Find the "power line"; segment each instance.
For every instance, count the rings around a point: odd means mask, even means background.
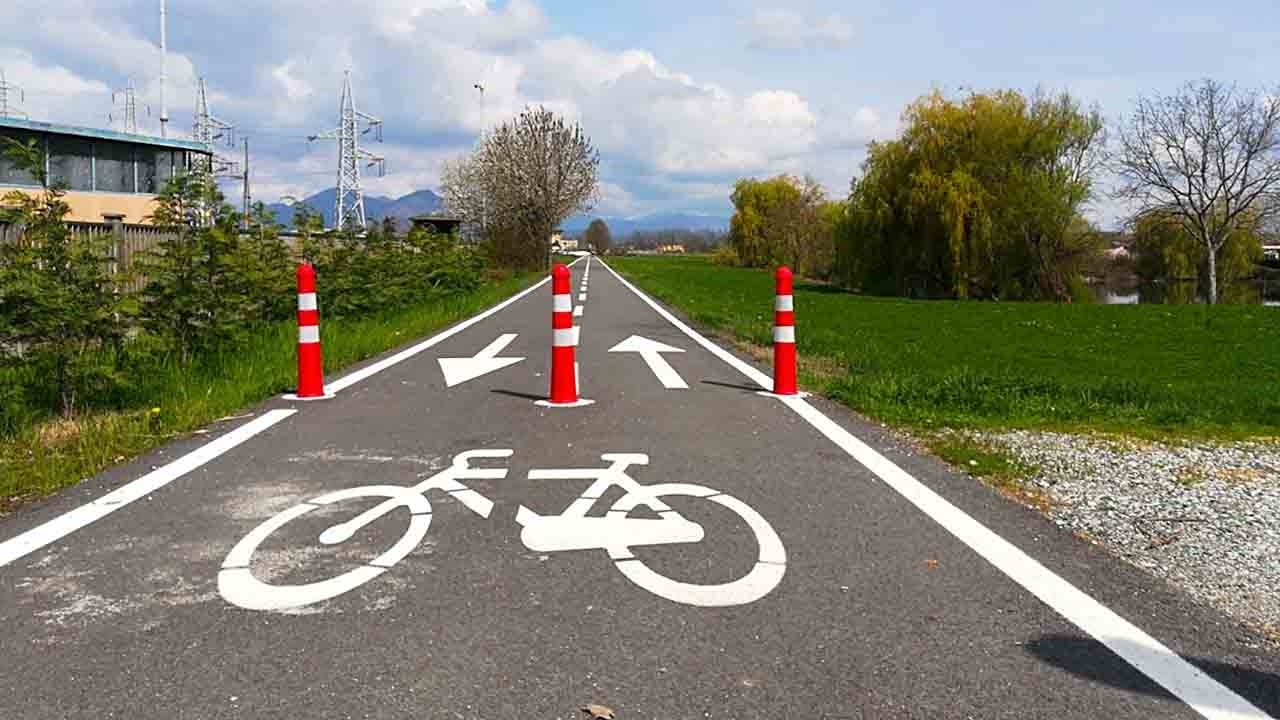
[[[339,150],[334,222],[337,228],[352,226],[364,229],[367,224],[361,180],[361,161],[368,161],[368,167],[378,166],[380,175],[385,172],[385,158],[359,148],[359,136],[373,132],[376,142],[382,142],[382,120],[357,110],[354,103],[349,70],[344,75],[338,129],[310,136],[308,140],[333,139],[338,141]],[[364,129],[359,128],[363,121]]]

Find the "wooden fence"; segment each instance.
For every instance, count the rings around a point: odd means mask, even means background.
[[[134,292],[142,289],[147,279],[139,273],[130,272],[136,268],[137,257],[160,242],[170,234],[161,229],[150,226],[107,222],[102,223],[80,222],[67,222],[68,229],[79,239],[88,239],[103,242],[107,248],[107,260],[111,275],[126,275],[127,279],[119,288],[126,292]],[[0,223],[0,244],[22,241],[23,229],[20,225]]]

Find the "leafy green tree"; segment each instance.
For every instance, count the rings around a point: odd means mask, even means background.
[[[290,317],[296,308],[295,292],[296,288],[295,270],[297,263],[290,249],[281,237],[274,215],[263,203],[259,202],[252,207],[246,223],[247,235],[237,246],[231,260],[231,275],[238,286],[236,290],[246,301],[246,319],[252,322],[272,322]]]
[[[591,221],[584,234],[585,241],[589,249],[596,254],[602,255],[607,253],[612,244],[612,238],[611,231],[607,223],[603,219],[597,218]]]
[[[906,110],[902,137],[870,146],[861,177],[853,183],[847,219],[839,224],[837,264],[844,282],[871,291],[906,295],[1070,300],[1079,281],[1079,267],[1097,251],[1098,238],[1082,220],[1081,209],[1092,193],[1092,175],[1100,163],[1104,128],[1097,111],[1085,112],[1070,95],[1026,97],[1016,91],[1001,91],[953,100],[935,92],[916,101]]]
[[[97,352],[116,343],[126,330],[127,313],[108,272],[107,241],[93,235],[72,233],[64,220],[70,209],[64,200],[65,186],[48,181],[43,153],[33,141],[27,145],[6,139],[5,155],[37,179],[41,189],[36,193],[10,192],[4,198],[0,220],[22,227],[21,240],[0,245],[0,359],[31,364],[48,381],[54,394],[52,410],[70,418],[90,394],[115,381],[110,365],[101,362]]]
[[[253,301],[247,295],[240,241],[239,219],[210,178],[204,174],[190,174],[173,178],[163,190],[151,219],[156,226],[166,231],[163,239],[142,258],[139,264],[148,281],[141,294],[141,319],[146,329],[169,342],[184,363],[191,361],[197,354],[226,346],[239,337],[254,315]]]
[[[730,197],[736,209],[730,225],[729,241],[739,262],[749,267],[766,267],[785,263],[801,274],[825,278],[829,273],[834,259],[833,227],[839,208],[831,207],[821,186],[813,179],[780,175],[766,180],[746,179],[738,181]]]

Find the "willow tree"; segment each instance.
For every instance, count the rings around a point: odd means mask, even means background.
[[[1104,127],[1097,111],[1085,111],[1070,95],[1027,97],[1015,91],[1001,91],[953,100],[936,91],[910,105],[904,115],[904,131],[899,139],[871,145],[861,178],[854,181],[846,220],[839,224],[838,267],[847,282],[874,291],[928,296],[1069,299],[1082,262],[1096,249],[1096,239],[1080,215],[1092,193],[1092,175],[1100,163]]]

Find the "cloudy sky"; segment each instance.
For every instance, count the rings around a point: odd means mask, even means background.
[[[860,0],[651,0],[615,3],[562,0],[169,0],[170,126],[180,134],[190,134],[197,76],[207,78],[213,114],[237,125],[254,147],[254,195],[269,202],[284,194],[307,195],[333,182],[337,152],[332,143],[307,143],[305,135],[335,127],[343,70],[351,69],[359,108],[386,120],[385,143],[374,149],[387,156],[387,176],[367,179],[366,192],[391,195],[437,186],[441,161],[469,149],[479,132],[530,104],[545,104],[582,122],[603,153],[602,214],[628,216],[663,211],[728,213],[728,187],[737,176],[808,172],[843,196],[870,140],[892,137],[904,104],[930,89],[1067,88],[1116,119],[1140,92],[1173,90],[1184,81],[1207,75],[1256,87],[1280,82],[1280,15],[1273,0],[1076,0],[998,0],[864,2]],[[158,131],[158,0],[0,0],[0,69],[26,92],[23,109],[34,119],[105,127],[112,109],[112,91],[133,79],[141,98],[140,123],[147,132]],[[1118,210],[1101,202],[1093,214],[1106,225]]]

